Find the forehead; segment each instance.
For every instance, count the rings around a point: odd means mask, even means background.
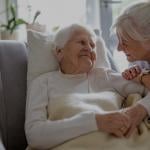
[[[73,32],[71,35],[70,40],[78,39],[82,38],[80,39],[84,38],[94,41],[95,41],[94,38],[95,40],[94,35],[91,35],[93,34],[89,32],[86,30],[82,29],[78,29],[74,31]]]

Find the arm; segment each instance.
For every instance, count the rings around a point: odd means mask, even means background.
[[[116,91],[122,96],[126,98],[129,94],[138,93],[141,95],[145,95],[145,91],[146,91],[145,87],[142,85],[132,81],[133,80],[127,80],[122,77],[120,73],[113,72],[112,70],[108,70],[107,73],[107,80],[109,81],[110,87],[111,87]]]
[[[150,74],[149,70],[146,75],[145,73],[143,75],[141,68],[138,66],[133,66],[129,68],[122,72],[122,76],[127,80],[133,80],[144,85],[144,86],[150,90]],[[146,71],[142,71],[144,72]]]
[[[111,85],[109,86],[112,86],[118,93],[126,98],[129,94],[138,93],[141,95],[142,95],[143,98],[139,101],[136,103],[142,105],[146,110],[149,116],[150,114],[150,92],[142,85],[132,81],[125,80],[120,74],[112,72],[113,71],[108,71],[108,72],[107,76],[108,74],[109,81]]]
[[[129,118],[126,114],[119,111],[115,111],[113,112],[107,112],[103,114],[96,114],[96,117],[97,125],[100,131],[104,131],[104,132],[112,134],[118,137],[123,137],[125,133],[126,133],[129,128],[131,123]]]
[[[109,75],[110,81],[113,86],[119,93],[125,97],[126,97],[130,94],[134,93],[138,93],[144,96],[144,97],[133,106],[129,107],[128,108],[123,110],[122,112],[128,115],[130,119],[131,123],[131,126],[129,130],[126,134],[127,138],[128,137],[132,134],[135,129],[147,115],[150,115],[150,92],[146,91],[146,89],[141,85],[137,83],[130,81],[125,80],[118,74],[114,73],[110,73]]]
[[[149,91],[145,97],[144,97],[134,105],[127,108],[123,110],[124,113],[128,115],[130,119],[131,125],[127,133],[126,132],[126,137],[130,137],[136,128],[137,127],[138,127],[145,117],[149,115],[150,117],[150,93]]]
[[[38,79],[34,81],[28,93],[27,103],[26,110],[26,114],[25,129],[28,142],[31,147],[42,149],[47,149],[62,143],[68,140],[83,134],[89,133],[89,132],[97,130],[96,122],[94,113],[90,112],[81,113],[73,117],[69,118],[63,120],[53,121],[47,119],[48,114],[47,111],[47,107],[49,102],[48,97],[47,78],[42,78],[44,79]]]

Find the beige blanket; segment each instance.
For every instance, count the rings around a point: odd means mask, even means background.
[[[52,149],[55,150],[150,150],[150,133],[148,128],[149,124],[147,120],[140,125],[138,132],[134,133],[129,139],[123,138],[117,138],[113,136],[99,131],[90,133],[76,138],[66,142],[65,143],[54,148]],[[108,110],[116,110],[120,108],[121,106],[122,97],[121,97],[115,93],[111,92],[102,92],[98,94],[83,95],[77,94],[70,95],[63,97],[60,98],[62,103],[59,107],[57,102],[57,106],[58,110],[56,108],[54,114],[52,114],[51,119],[56,119],[70,117],[70,114],[73,115],[78,112],[90,110],[102,112]],[[139,94],[133,94],[129,96],[126,102],[126,106],[133,105],[134,105],[134,103],[141,98]]]
[[[53,150],[150,150],[150,135],[148,127],[149,127],[149,123],[146,119],[140,126],[138,130],[139,132],[134,133],[129,139],[123,138],[117,138],[113,136],[103,132],[97,131],[72,139],[52,149]],[[118,110],[120,109],[122,104],[123,98],[117,94],[113,92],[100,92],[102,93],[94,94],[73,94],[55,97],[54,100],[55,98],[53,105],[49,105],[49,119],[53,120],[57,120],[69,117],[74,116],[74,115],[84,111],[91,111],[98,112],[102,113],[106,111],[113,111]],[[129,96],[128,97],[125,104],[126,106],[133,105],[141,98],[141,96],[137,94],[133,94]]]

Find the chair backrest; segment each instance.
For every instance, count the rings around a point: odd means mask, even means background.
[[[24,150],[27,144],[26,141],[24,129],[25,111],[26,96],[26,92],[27,60],[27,49],[25,44],[20,42],[14,41],[0,41],[0,128],[4,144],[7,150]]]

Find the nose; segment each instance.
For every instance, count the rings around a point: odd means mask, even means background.
[[[94,50],[93,49],[90,43],[87,43],[85,47],[85,50],[90,52]]]

